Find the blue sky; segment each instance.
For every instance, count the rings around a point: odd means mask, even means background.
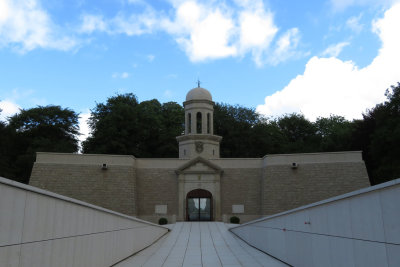
[[[0,0],[0,98],[1,118],[12,115],[20,109],[52,104],[72,108],[82,115],[82,133],[88,133],[83,123],[92,107],[115,94],[132,92],[142,101],[155,98],[162,102],[173,101],[182,103],[188,90],[196,86],[196,82],[199,78],[202,86],[210,90],[215,101],[251,107],[268,116],[278,116],[286,113],[301,112],[309,119],[336,114],[344,116],[348,119],[359,118],[365,110],[384,100],[385,89],[400,80],[400,2],[392,0],[383,1],[363,0],[290,1],[271,0],[267,1],[212,1],[161,0],[157,1],[131,0],[99,0],[95,1],[75,0]]]

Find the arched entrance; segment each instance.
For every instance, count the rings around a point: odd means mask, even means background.
[[[213,202],[212,195],[209,191],[202,189],[196,189],[189,192],[186,197],[186,221],[213,221]]]

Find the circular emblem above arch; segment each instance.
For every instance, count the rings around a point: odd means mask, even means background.
[[[204,146],[203,142],[199,141],[198,141],[196,142],[195,143],[195,148],[197,153],[202,153],[204,148]]]

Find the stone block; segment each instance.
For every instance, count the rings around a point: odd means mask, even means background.
[[[242,205],[232,205],[232,213],[237,214],[245,213],[244,212],[244,205],[240,204]]]
[[[155,205],[155,214],[167,214],[167,205]]]

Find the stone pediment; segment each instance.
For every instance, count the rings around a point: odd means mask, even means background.
[[[217,173],[222,174],[223,170],[218,166],[207,160],[201,157],[196,157],[183,165],[175,171],[177,174],[186,173]]]

